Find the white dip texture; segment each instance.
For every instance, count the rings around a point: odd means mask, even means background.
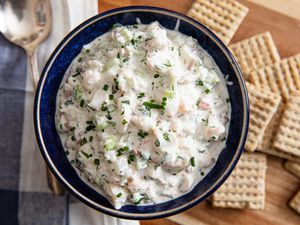
[[[83,180],[106,197],[117,209],[128,204],[142,205],[158,203],[173,199],[187,193],[208,174],[214,165],[220,153],[225,147],[230,119],[231,110],[225,78],[210,55],[202,49],[196,40],[181,33],[163,28],[157,21],[147,25],[140,24],[129,26],[116,25],[109,31],[85,46],[69,67],[58,93],[57,100],[56,119],[57,129],[69,160]]]

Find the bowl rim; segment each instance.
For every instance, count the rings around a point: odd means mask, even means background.
[[[36,90],[34,104],[34,126],[36,138],[40,151],[43,157],[51,171],[55,176],[66,188],[71,193],[80,200],[89,206],[99,211],[107,214],[113,216],[126,219],[142,220],[149,219],[155,219],[170,216],[184,211],[196,205],[204,200],[217,190],[221,186],[231,173],[236,165],[243,151],[248,131],[249,119],[249,101],[246,86],[239,66],[232,54],[221,40],[211,31],[206,27],[197,21],[187,16],[175,11],[163,8],[150,6],[140,6],[129,6],[112,9],[96,15],[83,22],[66,35],[64,39],[59,43],[48,59],[44,67]],[[178,207],[170,210],[166,210],[152,213],[135,213],[125,212],[103,206],[86,197],[78,191],[62,176],[52,161],[49,155],[43,139],[40,121],[40,103],[44,85],[50,69],[53,63],[64,47],[73,37],[87,27],[104,18],[117,14],[127,13],[125,12],[150,12],[158,13],[174,17],[180,20],[183,20],[205,33],[209,38],[217,44],[222,51],[233,68],[238,79],[243,101],[243,127],[240,140],[234,156],[222,176],[216,181],[214,186],[206,191],[201,195],[189,202],[185,203]]]

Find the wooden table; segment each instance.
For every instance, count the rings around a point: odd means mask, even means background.
[[[256,225],[270,224],[275,225],[284,224],[293,225],[300,224],[300,217],[288,208],[286,204],[298,188],[300,188],[300,181],[295,177],[282,168],[283,161],[274,157],[268,156],[268,165],[266,185],[266,208],[262,211],[241,210],[229,209],[220,209],[212,208],[208,203],[204,202],[185,212],[165,219],[144,221],[141,222],[142,225],[173,225],[177,224],[192,225],[200,224],[211,225],[227,225],[235,224],[242,225],[247,224]],[[282,58],[290,56],[300,52],[300,0],[238,0],[243,4],[247,6],[250,10],[246,18],[233,38],[231,43],[242,40],[250,36],[267,30],[271,32]],[[146,5],[163,7],[177,11],[182,13],[186,13],[194,0],[99,0],[99,8],[101,12],[114,8],[131,5]]]

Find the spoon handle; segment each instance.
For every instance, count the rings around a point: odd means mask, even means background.
[[[34,89],[36,89],[39,79],[38,65],[37,62],[37,52],[38,51],[34,50],[29,52],[27,52],[27,57],[30,75],[33,82]],[[47,173],[48,185],[53,194],[57,196],[60,195],[64,194],[64,190],[60,183],[57,180],[48,167],[46,166]]]
[[[37,60],[37,52],[38,51],[34,50],[30,52],[27,52],[27,58],[30,74],[33,84],[35,90],[36,89],[39,79],[38,67]]]

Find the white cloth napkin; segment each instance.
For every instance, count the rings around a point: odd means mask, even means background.
[[[33,99],[33,88],[30,80],[30,76],[27,76],[26,85],[26,95],[25,95],[23,132],[21,150],[21,157],[19,189],[24,192],[30,192],[49,193],[50,191],[47,185],[46,175],[44,162],[35,144],[34,135],[34,131],[32,121]],[[41,71],[46,61],[59,42],[63,39],[68,32],[85,20],[98,13],[98,4],[97,0],[51,0],[52,14],[52,31],[49,37],[38,49],[38,58],[39,70]],[[72,198],[72,200],[68,202],[68,214],[66,217],[66,223],[72,225],[138,225],[139,221],[132,221],[115,218],[98,212],[92,209],[80,202]]]

